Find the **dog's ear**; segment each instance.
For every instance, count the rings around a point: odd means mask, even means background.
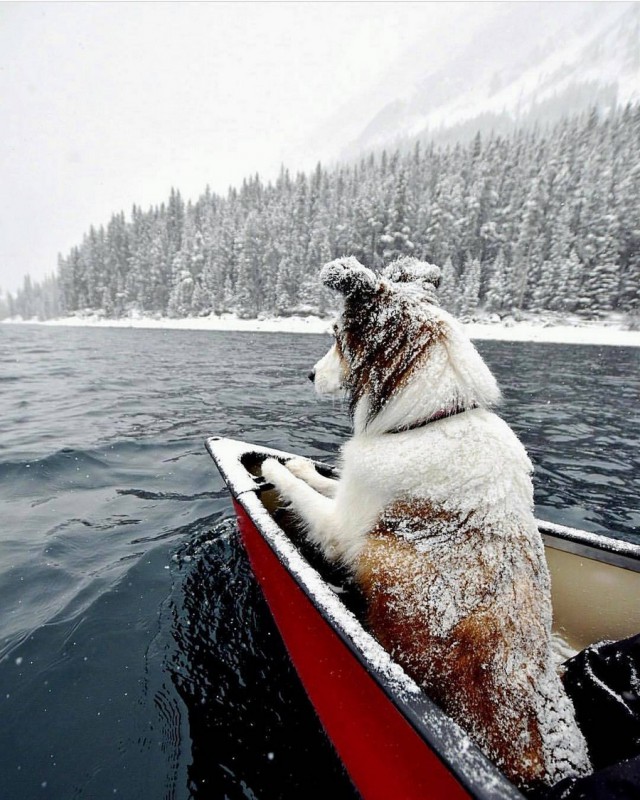
[[[433,264],[419,260],[413,257],[402,257],[387,266],[383,271],[382,276],[390,281],[398,283],[417,283],[424,289],[431,292],[439,287],[441,279],[441,271],[439,267]]]
[[[347,296],[355,294],[373,294],[378,287],[379,282],[374,272],[364,266],[354,256],[350,256],[345,258],[337,259],[324,265],[320,273],[320,280],[326,286]]]

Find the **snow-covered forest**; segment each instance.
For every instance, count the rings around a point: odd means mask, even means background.
[[[222,197],[207,190],[195,203],[187,202],[173,189],[167,203],[147,211],[134,207],[129,220],[120,212],[104,227],[90,229],[80,244],[59,260],[57,279],[34,285],[28,278],[22,290],[5,301],[4,314],[45,317],[91,311],[117,317],[134,311],[175,317],[232,311],[243,317],[330,312],[331,296],[317,284],[317,271],[325,261],[351,253],[374,269],[404,253],[439,264],[445,272],[440,294],[443,305],[463,317],[472,318],[481,310],[503,315],[550,310],[596,316],[617,310],[636,317],[640,306],[640,106],[628,106],[606,117],[593,113],[561,122],[548,131],[521,131],[505,137],[477,137],[467,145],[441,147],[418,145],[412,150],[371,156],[358,163],[291,176],[284,167],[275,183],[264,183],[257,175]]]

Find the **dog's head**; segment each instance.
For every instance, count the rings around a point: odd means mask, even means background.
[[[403,258],[389,265],[379,277],[351,256],[325,264],[320,274],[321,281],[344,296],[344,310],[334,329],[335,344],[316,365],[311,375],[320,395],[347,391],[357,429],[387,430],[412,424],[418,418],[428,418],[429,413],[474,405],[487,405],[497,400],[499,393],[493,378],[461,328],[451,316],[437,306],[436,290],[440,280],[440,269],[434,265],[411,258]]]

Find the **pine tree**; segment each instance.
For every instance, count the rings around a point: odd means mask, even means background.
[[[574,311],[580,306],[580,289],[582,282],[583,266],[577,254],[576,250],[572,248],[568,256],[561,265],[558,298],[557,302],[559,307],[563,310],[568,311]]]
[[[523,214],[515,247],[512,260],[512,288],[515,307],[519,309],[525,308],[530,293],[536,284],[544,258],[544,226],[543,209],[545,193],[545,188],[542,181],[536,178],[533,182],[523,209]]]
[[[409,255],[413,253],[415,246],[411,239],[411,230],[407,224],[411,209],[407,194],[407,180],[405,170],[401,168],[395,178],[392,203],[389,210],[388,221],[385,232],[379,239],[384,247],[382,255],[385,262],[388,263],[404,255]]]
[[[452,314],[457,314],[460,306],[460,301],[457,276],[450,256],[445,262],[442,269],[442,276],[440,286],[438,292],[438,298],[440,305]]]
[[[508,275],[506,262],[504,251],[500,249],[493,263],[486,294],[486,307],[489,312],[499,313],[508,310],[509,306],[509,301],[507,289],[508,285]]]
[[[238,274],[235,289],[235,309],[241,318],[255,318],[262,309],[262,234],[257,214],[252,211],[247,218],[242,235],[238,267]]]
[[[640,106],[636,106],[635,110],[629,105],[624,110],[618,121],[616,130],[618,143],[617,162],[618,190],[615,196],[615,209],[619,225],[620,258],[619,281],[617,289],[618,308],[633,317],[636,328],[640,327],[640,263],[640,213],[638,209],[640,194]]]
[[[275,311],[277,315],[287,316],[290,314],[295,302],[295,297],[297,293],[295,283],[295,273],[291,259],[285,256],[280,262],[277,272],[276,288]]]
[[[606,213],[599,214],[594,210],[594,221],[584,240],[583,255],[585,262],[585,279],[582,287],[580,308],[591,314],[596,314],[613,309],[617,300],[618,269],[619,257],[619,226],[616,216],[600,207]]]
[[[460,308],[460,315],[463,320],[467,320],[472,318],[478,307],[479,301],[480,279],[481,268],[479,259],[469,259],[466,265],[462,278],[462,294]]]
[[[203,316],[210,314],[213,311],[215,303],[214,298],[209,289],[205,287],[202,280],[198,278],[194,282],[194,286],[191,301],[190,315]]]

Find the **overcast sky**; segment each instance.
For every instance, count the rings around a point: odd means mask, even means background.
[[[448,47],[439,31],[463,29],[472,13],[465,4],[427,3],[171,3],[0,3],[0,288],[14,291],[28,271],[35,279],[55,270],[58,251],[66,254],[91,225],[106,224],[112,213],[138,204],[146,208],[164,201],[173,185],[187,198],[197,199],[207,184],[220,193],[256,171],[269,180],[281,165],[307,169],[331,155],[318,141],[318,130],[342,108],[348,123],[349,100],[359,98],[360,113],[367,112],[366,96],[375,112],[376,92],[395,65],[402,64],[410,80],[410,65],[400,57],[424,43],[433,49],[434,60]]]

